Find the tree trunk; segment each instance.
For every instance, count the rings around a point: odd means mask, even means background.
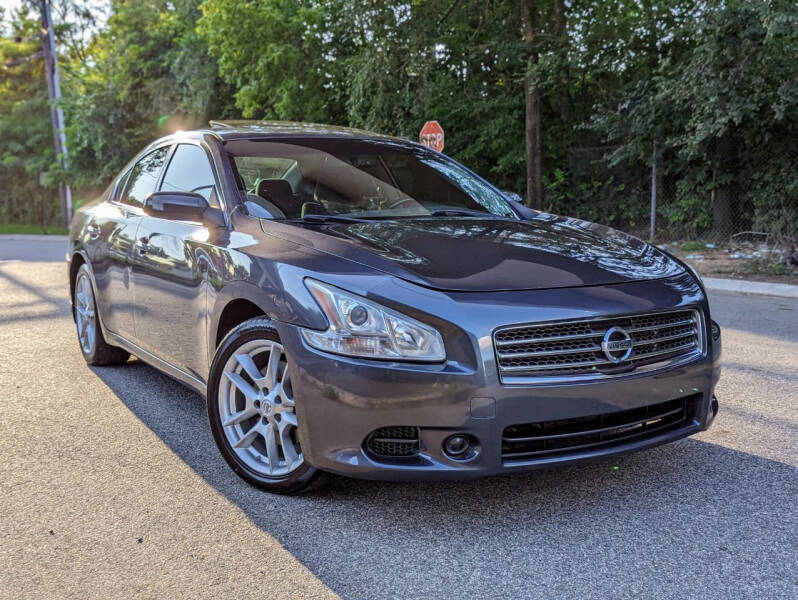
[[[733,231],[732,206],[732,197],[728,186],[723,186],[713,191],[712,207],[713,221],[712,237],[717,241],[726,241]]]
[[[526,202],[528,206],[537,209],[542,209],[542,161],[541,138],[541,102],[536,70],[539,58],[537,50],[534,46],[537,26],[537,8],[535,0],[523,0],[522,9],[523,37],[526,49],[526,72],[524,76],[525,111],[526,186]]]
[[[564,124],[567,124],[569,118],[571,101],[570,102],[569,84],[568,43],[565,0],[554,0],[554,4],[556,23],[556,28],[555,32],[559,42],[558,71],[557,75],[560,117]]]
[[[714,187],[711,198],[712,218],[712,237],[717,241],[726,241],[734,231],[734,212],[735,206],[732,186],[728,184]],[[720,174],[728,173],[733,167],[735,161],[734,146],[731,136],[727,133],[715,142],[716,158],[714,166],[713,181]]]

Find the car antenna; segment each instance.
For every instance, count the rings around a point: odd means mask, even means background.
[[[231,128],[233,127],[229,124],[225,122],[220,121],[210,120],[209,122],[209,126],[213,128],[215,127],[218,128]]]

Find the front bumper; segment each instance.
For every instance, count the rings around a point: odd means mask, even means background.
[[[354,359],[321,352],[306,346],[297,327],[278,323],[279,334],[292,360],[292,380],[300,425],[299,434],[304,455],[309,462],[322,470],[353,477],[393,480],[437,479],[464,479],[573,463],[636,451],[680,439],[708,428],[718,408],[713,392],[720,373],[720,339],[709,341],[707,355],[689,364],[666,371],[589,383],[523,386],[504,386],[495,374],[491,345],[479,334],[473,337],[477,363],[452,361],[441,365],[415,365]],[[694,397],[694,409],[680,427],[608,447],[590,448],[561,455],[522,460],[502,459],[502,437],[506,426],[613,413],[687,397]],[[377,459],[364,449],[364,442],[373,430],[391,426],[418,426],[420,452],[411,460]],[[466,433],[478,442],[478,453],[469,461],[460,461],[447,457],[441,445],[453,433]]]

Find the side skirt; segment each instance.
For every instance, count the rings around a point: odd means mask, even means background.
[[[206,393],[207,387],[206,383],[173,365],[157,357],[121,336],[106,330],[106,338],[109,343],[123,348],[143,361],[203,395],[203,397]]]

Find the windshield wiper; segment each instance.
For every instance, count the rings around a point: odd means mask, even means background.
[[[423,215],[433,217],[450,216],[463,216],[479,218],[497,218],[500,216],[490,213],[486,213],[474,211],[470,211],[466,209],[440,209],[432,211],[429,215]]]
[[[312,214],[308,214],[303,217],[297,218],[278,219],[279,221],[286,222],[316,222],[320,223],[333,222],[353,222],[357,223],[370,221],[369,219],[339,215]]]
[[[490,213],[486,213],[459,209],[439,209],[427,214],[407,215],[392,215],[362,216],[358,217],[335,214],[330,215],[326,214],[308,214],[303,217],[297,218],[275,219],[284,222],[310,222],[325,223],[330,222],[359,223],[372,222],[378,220],[393,220],[412,219],[436,217],[459,216],[475,218],[494,219],[507,218],[507,217]]]

